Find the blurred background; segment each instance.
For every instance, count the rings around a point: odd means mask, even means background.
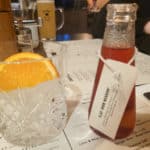
[[[94,14],[93,13],[89,13],[87,9],[87,1],[85,0],[55,0],[55,4],[56,8],[63,8],[64,10],[64,16],[65,20],[64,21],[64,25],[61,29],[57,31],[57,40],[62,40],[79,39],[83,39],[92,38],[91,31],[91,24],[93,20],[92,19]],[[36,0],[11,0],[11,3],[12,9],[19,9],[17,8],[25,9],[29,9],[29,10],[31,14],[27,19],[29,22],[37,19],[36,2]],[[59,14],[56,13],[56,22],[60,23],[60,19]]]

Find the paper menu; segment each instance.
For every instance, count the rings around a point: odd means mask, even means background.
[[[136,61],[136,66],[138,70],[138,78],[136,84],[138,85],[142,84],[146,84],[149,83],[150,85],[150,56],[142,53],[140,52],[138,52],[136,56],[136,60],[135,63]]]
[[[60,42],[67,46],[67,71],[70,73],[72,73],[72,71],[85,70],[89,68],[94,70],[97,68],[98,54],[99,54],[101,49],[102,41],[101,39],[92,39],[88,40],[82,40],[70,41]],[[138,78],[136,84],[136,85],[150,83],[150,56],[145,54],[138,51],[135,57],[135,64],[138,69]],[[48,57],[49,55],[50,42],[49,44],[47,41],[46,45],[46,49],[45,50],[47,54]]]
[[[87,109],[89,105],[89,102],[85,102],[87,103],[80,103],[73,114],[72,115],[70,119],[66,128],[65,127],[65,132],[67,135],[70,142],[70,143],[72,150],[93,150],[95,147],[95,145],[100,138],[100,137],[95,134],[89,127],[88,122],[88,113]]]
[[[107,150],[108,148],[112,150],[130,150],[130,148],[121,146],[120,145],[116,145],[116,144],[112,142],[107,140],[108,141],[106,141],[102,143],[98,144],[97,145],[95,150]]]

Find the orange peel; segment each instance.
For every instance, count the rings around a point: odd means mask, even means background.
[[[8,91],[13,90],[18,88],[22,88],[31,87],[43,82],[50,80],[52,80],[59,77],[59,74],[55,66],[50,59],[48,59],[38,54],[29,52],[21,52],[23,53],[18,53],[11,56],[6,59],[5,60],[5,61],[0,64],[0,90]]]

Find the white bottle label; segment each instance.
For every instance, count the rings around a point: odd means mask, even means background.
[[[104,134],[113,139],[115,139],[118,128],[127,104],[131,93],[136,81],[137,72],[135,67],[118,61],[110,60],[110,59],[105,61],[107,65],[104,64],[101,76],[93,104],[89,118],[89,124],[97,130]],[[116,71],[111,71],[114,70]]]

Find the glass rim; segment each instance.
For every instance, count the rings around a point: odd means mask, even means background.
[[[137,10],[138,9],[138,5],[135,3],[116,3],[112,4],[108,4],[107,6],[107,10],[112,9],[114,9],[118,12],[133,12]]]

